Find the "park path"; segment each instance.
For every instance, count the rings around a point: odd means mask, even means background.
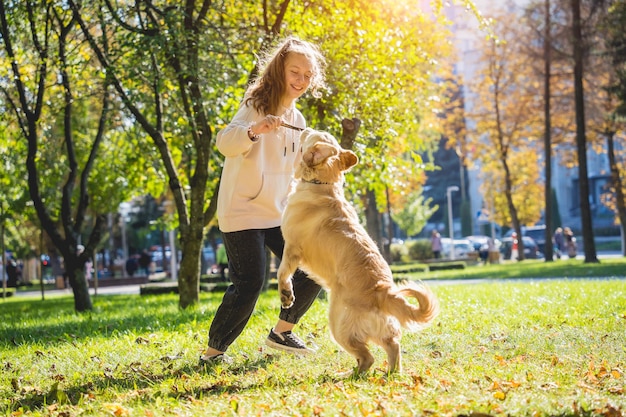
[[[480,283],[525,282],[535,282],[541,280],[553,280],[562,278],[530,277],[526,278],[488,279],[489,278],[473,279],[448,279],[440,280],[434,279],[425,281],[429,285],[477,284]],[[91,287],[90,292],[91,296],[108,295],[140,295],[141,285],[121,285],[119,286],[110,286],[97,288],[97,292]],[[45,296],[62,295],[72,295],[72,291],[69,287],[65,289],[53,289],[44,291]],[[34,297],[41,296],[41,290],[33,290],[31,291],[18,291],[15,296],[22,297]],[[568,279],[580,279],[593,280],[616,279],[626,280],[626,271],[624,271],[624,275],[616,277],[600,277],[586,278],[568,277]],[[609,253],[601,253],[597,256],[601,259],[615,257],[621,257],[621,254],[611,252]]]

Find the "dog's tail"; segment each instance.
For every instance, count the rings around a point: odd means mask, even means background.
[[[427,326],[435,319],[439,312],[439,303],[436,297],[426,285],[412,282],[406,282],[389,291],[385,301],[383,307],[389,314],[397,318],[401,325],[406,328],[412,330],[416,330]],[[419,306],[410,303],[407,298],[413,298],[418,301]]]

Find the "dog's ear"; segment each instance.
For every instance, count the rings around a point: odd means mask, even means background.
[[[326,160],[330,157],[338,154],[339,152],[337,147],[325,142],[317,142],[311,149],[311,157],[309,165],[312,166],[316,165]]]
[[[352,151],[348,150],[342,150],[340,156],[341,161],[343,165],[343,171],[347,170],[358,163],[358,158],[356,154]]]
[[[301,132],[300,137],[300,143],[303,143],[310,134],[314,132],[314,130],[310,128],[307,127]]]

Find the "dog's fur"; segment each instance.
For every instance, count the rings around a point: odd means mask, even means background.
[[[306,129],[301,136],[303,159],[295,174],[300,181],[295,190],[290,196],[283,217],[282,229],[285,240],[285,248],[278,272],[279,290],[283,307],[290,308],[295,300],[292,283],[292,275],[298,267],[307,272],[309,276],[329,291],[329,324],[333,339],[358,361],[357,373],[364,373],[374,364],[374,358],[368,348],[369,341],[379,345],[388,353],[388,372],[401,371],[400,353],[401,326],[409,329],[421,327],[431,322],[439,312],[438,301],[426,286],[412,283],[395,285],[390,268],[373,241],[359,222],[356,211],[343,195],[343,173],[359,161],[352,151],[342,149],[335,138],[328,133]],[[407,297],[417,299],[419,307],[408,302]]]

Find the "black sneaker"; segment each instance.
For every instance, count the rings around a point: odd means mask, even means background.
[[[199,366],[214,366],[220,364],[224,364],[224,365],[232,363],[232,358],[222,353],[214,356],[206,357],[205,358],[202,354],[199,358]]]
[[[290,331],[288,331],[281,333],[275,333],[272,328],[266,340],[266,345],[272,348],[298,354],[306,354],[315,352],[315,350],[308,347],[305,344],[302,340]]]

